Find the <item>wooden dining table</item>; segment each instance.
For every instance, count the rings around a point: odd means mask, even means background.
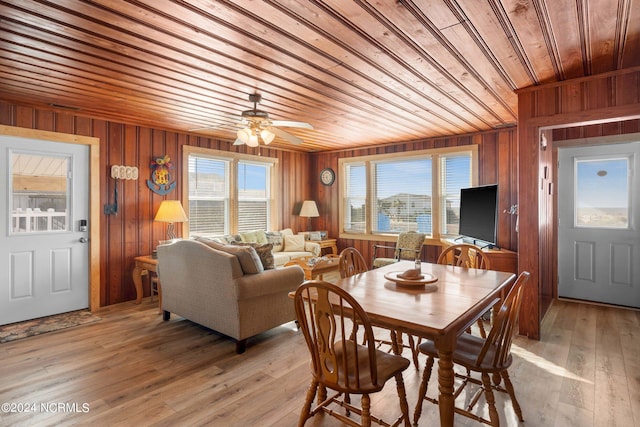
[[[454,426],[454,374],[452,356],[456,343],[456,338],[475,322],[479,317],[503,298],[514,281],[515,275],[511,273],[426,263],[421,263],[421,271],[428,279],[430,274],[436,281],[432,283],[421,285],[406,284],[402,285],[388,279],[385,275],[396,279],[396,274],[414,268],[414,262],[402,261],[394,264],[372,270],[339,280],[336,284],[350,293],[357,300],[369,317],[372,325],[434,340],[439,355],[438,372],[440,425],[450,427]]]

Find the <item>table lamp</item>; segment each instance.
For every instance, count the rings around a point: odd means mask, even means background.
[[[171,240],[176,238],[174,231],[174,223],[179,222],[187,222],[188,218],[179,200],[165,200],[162,201],[153,221],[164,222],[168,223],[167,232],[168,239]]]
[[[305,200],[302,205],[299,215],[302,217],[308,217],[307,231],[311,231],[311,217],[319,217],[319,212],[315,201],[311,200]]]

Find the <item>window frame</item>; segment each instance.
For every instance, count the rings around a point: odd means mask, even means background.
[[[472,145],[418,150],[409,152],[391,153],[339,158],[338,163],[339,191],[339,238],[346,239],[380,241],[395,242],[399,233],[373,233],[372,228],[373,211],[372,211],[375,180],[373,163],[382,161],[399,160],[414,160],[418,158],[430,158],[432,172],[432,234],[427,237],[426,242],[436,244],[443,238],[451,236],[441,232],[441,206],[444,195],[441,191],[442,184],[441,167],[441,157],[448,155],[454,155],[469,152],[471,157],[471,186],[477,186],[479,181],[478,154],[478,147],[476,143]],[[365,204],[365,233],[348,232],[344,230],[345,213],[343,204],[347,193],[346,165],[361,165],[365,166],[366,185]]]
[[[228,218],[228,228],[225,228],[225,234],[238,234],[238,218],[237,213],[239,202],[237,177],[238,173],[238,164],[242,162],[263,165],[268,167],[268,214],[268,231],[275,229],[279,223],[278,212],[276,201],[278,197],[276,184],[279,173],[277,158],[229,152],[218,150],[185,145],[183,149],[182,194],[182,204],[185,212],[189,217],[189,156],[199,156],[221,161],[228,163],[229,198],[228,211],[224,213]],[[190,233],[189,222],[183,222],[182,235],[191,237]]]

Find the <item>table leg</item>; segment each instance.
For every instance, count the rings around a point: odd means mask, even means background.
[[[140,304],[142,300],[143,296],[142,280],[142,276],[147,274],[147,270],[137,266],[135,266],[132,275],[135,288],[136,292],[136,299],[135,303]]]
[[[442,346],[446,348],[438,349],[439,358],[438,367],[439,400],[440,423],[441,427],[453,427],[454,423],[454,406],[455,400],[453,395],[454,391],[454,376],[451,346]]]
[[[336,244],[333,244],[330,248],[332,252],[334,255],[338,255],[338,251],[337,246]]]

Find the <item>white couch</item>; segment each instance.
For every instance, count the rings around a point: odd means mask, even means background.
[[[234,235],[227,235],[212,239],[226,244],[239,243],[258,245],[272,245],[271,252],[273,256],[273,261],[276,268],[284,266],[288,262],[293,259],[304,257],[317,257],[321,256],[321,249],[319,244],[315,242],[304,240],[304,235],[295,235],[292,230],[288,228],[280,231],[266,232],[262,230],[241,233]]]

